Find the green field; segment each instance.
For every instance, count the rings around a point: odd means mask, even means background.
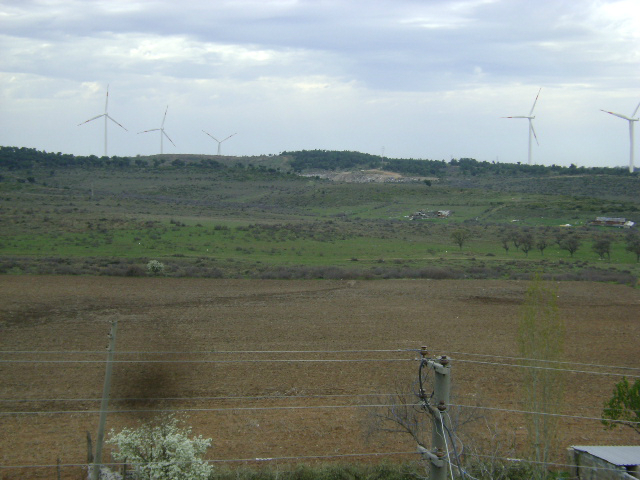
[[[140,161],[134,166],[51,166],[35,163],[26,168],[0,168],[0,271],[4,273],[28,273],[146,275],[145,265],[151,258],[165,263],[165,275],[268,278],[379,278],[402,277],[452,278],[523,278],[536,271],[562,279],[592,279],[635,284],[640,274],[635,252],[627,249],[633,230],[589,226],[596,216],[622,217],[636,221],[640,207],[640,182],[637,175],[491,175],[467,176],[452,169],[427,184],[417,179],[403,183],[360,183],[338,182],[292,174],[277,157],[268,157],[268,168],[254,160],[226,158],[226,165],[208,168],[194,164]],[[417,211],[452,210],[450,218],[411,220],[408,216]],[[561,244],[567,234],[579,238],[579,247],[572,256]],[[591,246],[604,237],[609,243],[608,253],[601,257]],[[451,233],[463,229],[469,234],[461,249],[454,241]],[[527,254],[517,238],[527,234],[534,240]]]

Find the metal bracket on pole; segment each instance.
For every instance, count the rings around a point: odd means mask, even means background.
[[[434,453],[428,450],[424,447],[419,445],[418,447],[418,451],[423,457],[427,457],[435,467],[442,468],[445,466],[445,461],[443,460],[444,454],[443,450],[439,450]]]

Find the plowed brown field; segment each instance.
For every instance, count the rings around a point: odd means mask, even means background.
[[[329,460],[354,461],[362,459],[340,455],[415,451],[415,443],[402,434],[384,434],[365,439],[367,409],[361,405],[377,403],[400,385],[411,385],[417,374],[416,352],[408,351],[427,344],[433,353],[451,355],[457,403],[514,410],[522,409],[521,368],[494,364],[517,364],[515,360],[495,356],[517,356],[517,324],[527,283],[514,281],[451,281],[399,280],[356,282],[328,281],[265,281],[147,278],[0,276],[0,432],[0,461],[3,466],[55,465],[47,468],[2,468],[1,478],[55,478],[56,463],[60,458],[62,478],[81,478],[86,457],[86,431],[95,436],[104,376],[109,321],[118,319],[117,349],[107,428],[118,428],[154,414],[138,410],[185,410],[195,433],[214,438],[209,459],[240,459],[329,456]],[[582,283],[558,283],[558,305],[567,325],[566,360],[590,365],[569,365],[572,370],[640,375],[640,291],[621,285]],[[610,395],[618,376],[574,372],[568,374],[564,413],[584,417],[599,417],[603,403]],[[637,435],[620,428],[606,432],[597,420],[568,417],[560,419],[561,445],[638,443]],[[526,435],[521,415],[502,411],[492,417],[502,433],[513,433],[520,444]]]

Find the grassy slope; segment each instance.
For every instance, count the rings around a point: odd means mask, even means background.
[[[640,274],[634,256],[625,250],[623,230],[597,230],[584,226],[597,215],[620,216],[637,219],[639,183],[634,177],[482,178],[449,177],[429,187],[421,183],[393,184],[348,184],[248,171],[234,173],[185,168],[165,168],[125,169],[73,168],[31,172],[36,182],[20,182],[16,173],[6,174],[0,184],[1,212],[0,255],[4,258],[3,271],[42,271],[28,258],[55,265],[46,271],[92,272],[91,264],[113,266],[111,273],[138,273],[149,258],[164,260],[174,274],[255,276],[282,267],[328,268],[337,267],[376,276],[401,275],[402,269],[418,276],[417,269],[445,268],[472,276],[513,276],[535,270],[569,274],[591,268],[636,276]],[[543,255],[534,249],[526,255],[512,247],[507,254],[498,240],[510,231],[527,227],[551,240]],[[562,225],[569,222],[584,240],[573,259],[553,242]],[[591,240],[596,233],[610,235],[614,241],[610,261],[601,261],[591,249]],[[445,220],[408,221],[407,215],[419,210],[451,209],[455,215]],[[451,240],[451,232],[462,227],[469,229],[473,235],[461,251]]]

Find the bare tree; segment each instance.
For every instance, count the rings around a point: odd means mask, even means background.
[[[520,241],[521,239],[519,234],[515,231],[511,233],[511,239],[513,244],[517,251],[520,247]]]
[[[598,254],[601,260],[605,260],[605,257],[610,260],[610,256],[611,244],[612,242],[610,236],[600,236],[593,241],[592,247],[593,251]]]
[[[478,480],[507,480],[513,478],[514,468],[529,470],[530,466],[514,465],[503,460],[516,455],[515,431],[508,435],[498,429],[497,423],[492,417],[491,411],[485,410],[479,404],[474,408],[456,407],[455,392],[450,399],[452,404],[448,410],[450,425],[449,435],[451,448],[456,450],[451,456],[453,470],[466,472]],[[379,404],[384,406],[372,408],[367,412],[366,427],[367,436],[372,439],[381,434],[393,434],[408,435],[418,445],[431,450],[433,437],[432,422],[433,418],[425,407],[433,392],[432,376],[425,376],[421,381],[403,387],[400,383],[395,389],[395,394],[380,399]],[[425,464],[425,470],[429,471],[429,466]]]
[[[519,240],[520,248],[523,252],[528,258],[528,253],[533,247],[535,240],[533,235],[530,231],[525,231],[520,235]]]
[[[571,257],[573,257],[574,253],[580,248],[581,242],[577,235],[568,235],[562,238],[559,244],[560,248],[569,252]]]
[[[470,231],[466,229],[459,229],[452,232],[451,235],[452,240],[459,246],[460,250],[462,250],[463,246],[470,237],[471,235]]]
[[[540,252],[543,257],[544,254],[544,250],[548,247],[549,243],[548,237],[542,236],[537,239],[536,243],[536,247]]]
[[[508,237],[503,237],[500,239],[502,246],[503,250],[504,249],[506,254],[508,254],[510,247],[510,238]]]
[[[629,233],[626,238],[626,250],[636,255],[636,261],[640,263],[640,234],[636,233]]]

